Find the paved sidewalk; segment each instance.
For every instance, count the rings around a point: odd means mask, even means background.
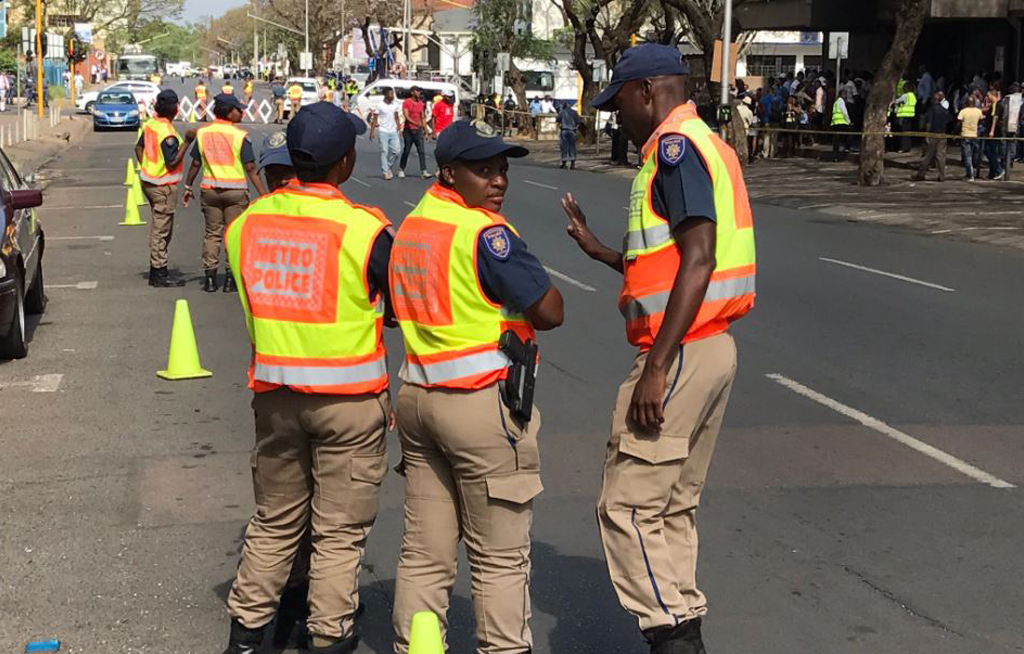
[[[856,184],[857,170],[855,161],[832,162],[800,157],[784,159],[759,160],[745,170],[751,201],[841,217],[853,221],[872,222],[896,226],[939,237],[976,241],[1024,249],[1024,169],[1018,166],[1010,171],[1010,181],[964,181],[962,166],[947,164],[947,181],[912,182],[921,154],[919,148],[909,154],[887,154],[886,183],[878,187],[862,187]],[[608,160],[609,144],[603,143],[600,157],[594,155],[595,145],[581,145],[577,165],[579,169],[628,177],[635,175],[635,168],[611,165]],[[523,144],[530,148],[532,160],[558,166],[558,142],[523,140]],[[935,181],[938,175],[933,169],[928,178]]]

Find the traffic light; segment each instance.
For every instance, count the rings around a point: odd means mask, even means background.
[[[69,39],[66,51],[68,61],[74,63],[80,62],[85,60],[87,56],[87,50],[77,38],[73,37]]]

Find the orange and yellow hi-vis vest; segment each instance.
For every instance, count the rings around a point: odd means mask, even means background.
[[[633,182],[627,230],[624,241],[624,278],[618,306],[626,321],[626,331],[629,342],[645,351],[651,347],[663,321],[668,299],[681,262],[680,252],[668,221],[654,212],[651,193],[658,165],[658,141],[665,134],[682,134],[702,158],[711,176],[716,217],[716,263],[703,303],[682,342],[694,341],[726,331],[730,323],[745,315],[753,307],[755,295],[755,247],[752,214],[740,166],[734,151],[707,127],[691,103],[678,106],[655,131],[643,148],[643,165]]]
[[[304,184],[294,179],[288,185],[257,200],[226,229],[225,240],[228,259],[237,284],[253,348],[248,387],[260,393],[284,386],[302,393],[351,395],[380,393],[388,388],[386,353],[382,338],[384,303],[380,290],[371,298],[366,270],[376,239],[391,224],[378,209],[353,204],[335,187],[325,184]]]
[[[511,329],[523,340],[536,339],[532,328],[523,316],[490,300],[483,291],[477,272],[478,239],[484,230],[501,225],[515,231],[500,215],[483,209],[466,207],[460,195],[435,183],[401,224],[396,235],[391,257],[390,272],[391,299],[405,341],[406,357],[399,376],[406,382],[419,386],[464,389],[481,389],[506,378],[510,361],[498,348],[501,333]]]
[[[140,174],[140,180],[158,186],[174,185],[182,180],[182,162],[173,168],[168,168],[163,155],[162,144],[169,137],[175,138],[181,148],[181,138],[167,118],[156,117],[146,121],[143,127],[143,134],[144,146]]]
[[[241,157],[241,149],[247,133],[229,121],[216,118],[212,124],[199,129],[196,137],[202,161],[203,170],[202,189],[248,189],[248,183]]]

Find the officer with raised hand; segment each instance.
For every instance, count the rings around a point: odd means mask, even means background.
[[[411,620],[416,611],[432,610],[447,627],[446,613],[456,574],[458,542],[463,539],[470,564],[479,653],[519,654],[531,651],[529,584],[532,501],[542,490],[537,437],[541,418],[531,404],[535,330],[551,330],[563,323],[562,297],[515,229],[499,214],[508,189],[508,158],[526,156],[526,148],[505,143],[486,122],[457,121],[439,136],[435,154],[439,168],[438,180],[399,226],[392,254],[390,279],[395,315],[402,330],[406,352],[396,410],[406,481],[404,537],[397,571],[393,621],[396,653],[408,652]]]
[[[695,515],[736,370],[736,349],[727,327],[753,308],[755,290],[755,255],[752,217],[741,169],[735,153],[706,126],[687,99],[686,82],[689,71],[676,47],[648,44],[628,49],[615,66],[611,83],[591,104],[600,110],[618,111],[620,123],[641,150],[643,166],[633,182],[623,253],[603,245],[588,228],[583,212],[570,194],[561,201],[569,220],[568,232],[586,254],[625,275],[618,308],[625,318],[627,340],[639,349],[628,379],[621,385],[613,415],[598,511],[600,533],[613,586],[623,607],[636,618],[653,654],[704,654],[700,623],[707,610],[705,597],[696,585],[697,539]]]
[[[353,625],[358,606],[358,576],[360,559],[377,513],[380,485],[387,471],[385,437],[390,411],[386,357],[382,334],[388,302],[387,273],[392,240],[391,225],[379,209],[353,204],[338,188],[350,177],[356,161],[355,137],[367,129],[361,119],[324,101],[301,109],[287,127],[287,146],[297,179],[254,202],[227,230],[226,243],[252,345],[249,385],[253,392],[256,440],[252,458],[256,511],[247,528],[241,562],[228,599],[231,628],[227,654],[253,654],[259,650],[307,528],[311,523],[313,550],[309,576],[309,653],[346,654],[357,648]]]

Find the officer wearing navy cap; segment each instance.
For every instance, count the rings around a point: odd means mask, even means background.
[[[301,108],[287,127],[286,145],[296,175],[286,185],[258,199],[227,228],[225,237],[230,267],[236,280],[253,350],[249,373],[256,437],[252,458],[256,512],[248,526],[241,561],[228,600],[231,627],[227,654],[252,654],[259,651],[309,524],[315,549],[309,572],[309,652],[316,654],[347,654],[356,650],[357,638],[353,631],[358,604],[358,566],[378,509],[378,493],[387,469],[385,437],[391,415],[383,327],[389,321],[388,264],[393,237],[390,224],[380,210],[352,203],[338,187],[350,178],[356,161],[355,138],[367,128],[361,119],[326,101]]]
[[[631,372],[619,389],[605,461],[602,492],[598,504],[599,528],[611,579],[622,606],[636,618],[653,654],[704,654],[700,623],[707,610],[705,596],[696,586],[697,538],[695,515],[736,370],[736,349],[727,327],[753,307],[755,270],[753,221],[740,166],[734,151],[707,127],[688,100],[686,82],[689,71],[677,48],[650,43],[627,50],[616,65],[610,85],[591,102],[597,109],[618,112],[620,124],[641,151],[643,166],[633,182],[623,252],[607,247],[589,230],[582,210],[570,193],[561,200],[569,219],[567,231],[585,253],[625,276],[618,307],[625,319],[627,341],[638,349]]]
[[[290,180],[295,178],[295,172],[287,146],[287,133],[283,130],[268,135],[265,139],[258,160],[258,165],[263,174],[268,191],[272,192],[287,185]]]
[[[250,182],[260,196],[267,192],[258,174],[252,145],[246,131],[236,126],[243,118],[244,107],[235,95],[221,93],[214,98],[214,122],[199,129],[195,143],[190,152],[192,162],[186,179],[183,203],[186,207],[192,196],[192,186],[199,170],[203,170],[201,200],[205,223],[205,234],[202,252],[202,262],[204,270],[204,291],[215,292],[218,288],[217,277],[221,256],[221,248],[225,227],[244,211],[249,202],[248,189]],[[225,275],[223,290],[226,294],[237,290],[229,269]]]
[[[508,158],[526,156],[526,148],[504,143],[492,127],[483,122],[456,121],[440,134],[435,150],[439,178],[402,223],[396,235],[391,261],[392,302],[407,350],[396,411],[406,479],[405,530],[397,572],[393,619],[396,652],[408,652],[411,620],[416,611],[432,610],[447,627],[446,611],[456,575],[459,540],[464,542],[470,564],[479,653],[520,654],[531,651],[529,585],[532,500],[542,491],[538,446],[539,414],[523,407],[513,413],[514,393],[507,383],[510,355],[499,345],[503,334],[510,331],[523,342],[536,340],[534,331],[557,328],[563,321],[562,297],[515,229],[500,214],[508,189]]]

